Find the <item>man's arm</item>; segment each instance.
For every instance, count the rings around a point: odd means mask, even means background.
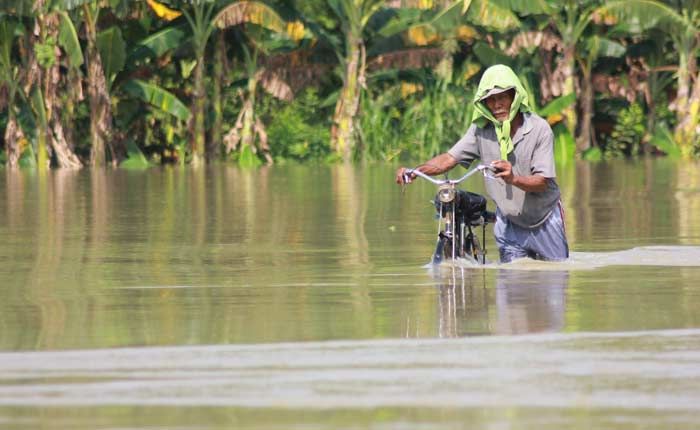
[[[543,192],[547,190],[547,179],[543,176],[539,175],[519,176],[514,174],[512,170],[512,166],[510,162],[503,160],[499,160],[491,163],[491,166],[495,168],[497,173],[494,176],[499,177],[505,182],[513,185],[527,192]]]
[[[423,164],[419,165],[416,169],[425,174],[432,176],[438,175],[446,172],[452,169],[458,164],[458,160],[448,153],[444,153],[435,157]],[[404,175],[407,168],[402,167],[397,170],[396,177],[396,183],[400,184],[404,184]],[[413,178],[417,175],[413,174],[409,176],[409,184]]]

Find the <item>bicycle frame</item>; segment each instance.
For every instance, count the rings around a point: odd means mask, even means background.
[[[468,259],[478,264],[486,264],[486,250],[481,245],[473,228],[482,226],[482,241],[485,245],[485,228],[488,223],[495,221],[495,214],[486,211],[486,200],[483,196],[458,189],[457,185],[476,173],[480,172],[489,177],[492,170],[489,166],[480,165],[465,173],[461,178],[440,180],[429,176],[415,169],[406,170],[403,182],[409,182],[412,174],[422,178],[438,186],[438,190],[433,202],[438,214],[438,237],[435,251],[431,260],[433,265],[440,264],[446,257],[454,261],[458,258]]]

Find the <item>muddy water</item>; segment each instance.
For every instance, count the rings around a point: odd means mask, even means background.
[[[189,170],[167,168],[144,171],[52,172],[43,177],[24,172],[0,172],[0,242],[0,428],[462,428],[465,422],[481,428],[697,428],[700,382],[700,165],[655,160],[558,166],[573,258],[557,265],[528,261],[477,268],[462,264],[431,271],[426,268],[436,233],[430,204],[433,186],[417,182],[403,192],[391,182],[393,167],[280,167],[248,171],[227,167]],[[468,190],[484,192],[479,177],[465,184]],[[497,254],[489,230],[486,241],[492,257]]]

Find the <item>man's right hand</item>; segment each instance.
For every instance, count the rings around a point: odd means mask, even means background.
[[[412,180],[416,178],[416,175],[413,173],[408,173],[406,172],[410,170],[409,169],[404,167],[401,167],[397,170],[396,175],[396,183],[399,184],[408,184],[412,182]]]

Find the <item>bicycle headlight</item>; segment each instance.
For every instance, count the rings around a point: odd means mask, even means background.
[[[438,191],[437,196],[439,201],[443,203],[449,203],[453,201],[455,197],[455,189],[450,186],[442,186]]]

